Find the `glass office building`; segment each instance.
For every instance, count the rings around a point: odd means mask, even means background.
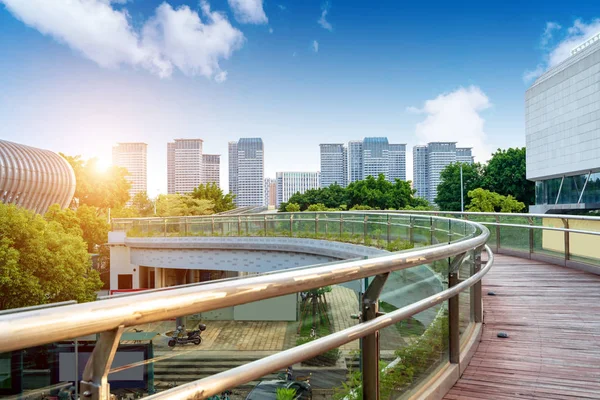
[[[599,41],[592,38],[573,50],[571,57],[554,67],[538,78],[526,92],[526,104],[527,178],[536,182],[536,204],[529,209],[533,213],[563,213],[575,210],[600,209],[600,48]]]

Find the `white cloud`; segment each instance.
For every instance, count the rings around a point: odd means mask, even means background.
[[[274,31],[273,28],[269,28],[269,32],[271,35]]]
[[[319,44],[317,40],[314,40],[312,44],[312,48],[315,53],[318,53],[319,49]]]
[[[320,26],[327,30],[332,31],[333,29],[332,25],[326,20],[326,17],[330,8],[330,6],[329,2],[325,2],[321,7],[322,12],[321,15],[320,19],[317,21]]]
[[[578,19],[574,21],[573,25],[564,31],[558,23],[548,21],[540,40],[541,46],[547,50],[543,57],[543,62],[531,71],[525,71],[523,77],[526,83],[537,77],[547,70],[557,65],[571,56],[571,50],[586,40],[600,31],[600,19],[595,19],[588,23]],[[564,32],[562,38],[553,46],[548,46],[557,32]]]
[[[225,77],[219,65],[220,60],[226,59],[243,44],[244,38],[243,33],[234,28],[222,14],[211,11],[208,3],[202,0],[201,5],[204,22],[197,13],[185,5],[174,10],[168,3],[163,3],[157,8],[154,16],[147,21],[139,32],[134,29],[126,9],[117,10],[111,7],[111,3],[124,3],[124,0],[27,0],[0,0],[12,14],[26,24],[68,46],[104,68],[115,68],[124,65],[144,68],[162,77],[170,77],[175,66],[189,76],[200,75],[210,78]]]
[[[561,25],[555,22],[547,22],[546,25],[544,32],[542,35],[541,41],[541,45],[542,47],[546,47],[553,37],[554,31],[558,31],[562,28]]]
[[[479,87],[471,86],[467,88],[461,87],[453,92],[441,94],[434,99],[427,100],[422,108],[410,107],[406,111],[421,113],[426,115],[425,119],[417,124],[415,130],[417,141],[422,144],[438,141],[447,141],[458,142],[457,145],[461,147],[471,147],[478,161],[486,161],[492,153],[487,143],[484,127],[485,121],[479,113],[491,107],[491,101]]]
[[[283,11],[284,10],[286,10],[286,6],[281,4],[278,4],[279,9]]]
[[[263,0],[228,0],[228,5],[232,8],[236,20],[241,23],[256,24],[265,24],[269,22],[263,8]]]
[[[292,55],[294,57],[298,56],[297,55],[297,52],[293,52]]]

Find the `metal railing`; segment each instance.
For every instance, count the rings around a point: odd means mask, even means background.
[[[362,298],[359,324],[299,346],[222,373],[149,396],[153,399],[203,399],[258,378],[268,373],[307,359],[355,340],[362,338],[363,392],[365,399],[379,399],[379,331],[422,311],[448,300],[448,358],[450,363],[458,363],[460,357],[459,294],[471,287],[470,305],[474,323],[482,322],[481,279],[493,265],[493,254],[486,244],[491,232],[484,226],[473,221],[459,221],[437,216],[404,215],[367,213],[296,213],[292,214],[229,216],[126,220],[113,220],[113,229],[126,229],[131,235],[152,236],[161,234],[167,236],[218,234],[232,236],[254,235],[323,238],[391,248],[403,241],[424,246],[368,259],[334,263],[200,285],[193,285],[113,298],[95,302],[22,312],[0,316],[0,352],[6,352],[92,334],[100,334],[83,374],[80,391],[83,398],[106,400],[110,398],[108,375],[123,332],[128,327],[170,319],[361,279],[373,277]],[[379,312],[379,299],[383,286],[392,272],[404,270],[417,266],[441,261],[446,262],[448,289],[386,314]],[[472,269],[467,276],[459,276],[459,269],[468,258]],[[488,254],[488,261],[482,267],[481,252],[485,248]]]

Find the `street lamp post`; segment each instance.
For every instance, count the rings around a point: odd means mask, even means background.
[[[460,165],[460,186],[461,208],[461,212],[464,212],[464,196],[463,189],[464,191],[463,182],[463,173],[462,162]]]

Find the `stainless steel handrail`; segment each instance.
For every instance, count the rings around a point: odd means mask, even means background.
[[[260,378],[274,371],[282,369],[288,366],[314,357],[327,351],[366,336],[432,307],[457,295],[480,281],[493,265],[494,256],[487,244],[485,248],[488,255],[488,260],[485,266],[478,272],[466,279],[446,290],[374,319],[328,335],[324,337],[241,366],[147,397],[149,400],[166,399],[182,400],[203,398],[219,394],[226,390]]]
[[[126,297],[73,305],[44,310],[19,313],[0,317],[0,353],[117,329],[145,323],[155,322],[284,295],[400,270],[454,256],[484,246],[490,234],[486,226],[470,221],[465,222],[481,231],[479,235],[447,244],[424,247],[369,259],[305,269],[300,271],[284,271],[270,275],[258,276],[194,287],[190,287],[137,295],[133,303],[131,297]]]

